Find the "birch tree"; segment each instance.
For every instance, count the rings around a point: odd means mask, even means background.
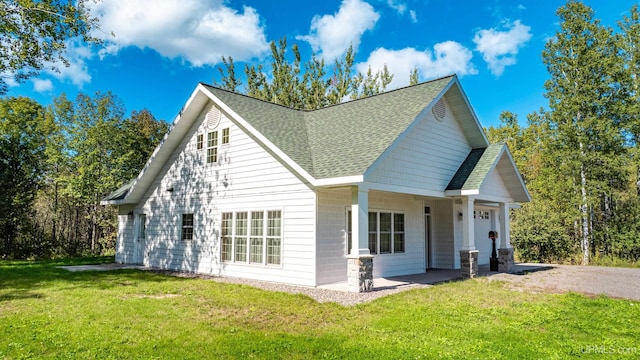
[[[625,150],[624,117],[620,116],[618,104],[622,96],[618,81],[622,68],[612,30],[603,26],[594,17],[593,11],[581,2],[571,1],[557,10],[557,14],[561,21],[560,28],[555,37],[547,42],[543,55],[543,61],[549,71],[550,79],[545,83],[546,93],[551,111],[550,121],[557,134],[552,148],[556,153],[557,169],[570,176],[571,181],[565,185],[567,191],[575,194],[573,206],[577,207],[580,215],[576,222],[576,235],[579,239],[583,265],[589,263],[594,237],[594,225],[599,216],[610,216],[612,198],[623,188],[626,176],[621,155]]]

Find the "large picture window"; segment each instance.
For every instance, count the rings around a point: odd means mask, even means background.
[[[405,231],[404,214],[387,211],[368,212],[368,243],[370,254],[380,254],[405,253]],[[346,254],[349,254],[352,246],[352,214],[350,210],[347,211],[347,245]]]
[[[277,210],[269,211],[233,212],[222,213],[221,232],[221,261],[243,264],[280,265],[282,248],[282,225],[281,211]]]

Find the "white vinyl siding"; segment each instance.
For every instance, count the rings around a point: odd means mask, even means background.
[[[449,182],[469,153],[471,148],[457,120],[452,115],[452,111],[447,106],[446,117],[441,121],[437,121],[431,112],[426,112],[422,114],[414,128],[388,153],[375,164],[367,179],[372,182],[438,192],[443,192]]]
[[[392,276],[412,274],[424,272],[424,241],[423,218],[423,202],[413,196],[407,195],[369,191],[369,207],[371,213],[396,213],[404,215],[403,232],[396,233],[404,238],[404,252],[400,252],[374,255],[374,277]],[[347,281],[347,264],[346,260],[349,237],[348,213],[351,205],[351,189],[324,189],[318,192],[317,255],[319,259],[317,266],[317,284],[326,284],[336,282]]]
[[[205,106],[201,114],[160,172],[134,211],[147,214],[146,265],[161,268],[290,283],[311,286],[315,286],[315,194],[284,166],[223,114],[218,129],[229,128],[230,143],[224,146],[218,146],[217,163],[207,164],[207,149],[197,150],[197,134],[205,133],[205,148],[209,145],[206,133],[211,132],[203,121],[209,106]],[[233,249],[228,246],[230,232],[225,232],[223,213],[246,212],[275,209],[281,212],[280,226],[281,237],[269,237],[265,230],[264,263],[270,262],[269,266],[249,266],[252,258],[247,258],[247,263],[234,264]],[[181,213],[194,213],[194,241],[181,241]],[[247,230],[247,238],[251,236],[249,222]],[[250,255],[250,243],[248,239],[247,248]],[[232,220],[231,229],[236,224]],[[265,224],[269,221],[265,215]],[[279,246],[281,251],[274,251]]]

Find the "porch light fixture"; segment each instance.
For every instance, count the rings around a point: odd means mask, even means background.
[[[463,219],[463,213],[461,212],[459,212],[458,217],[459,215],[459,220],[462,221]]]

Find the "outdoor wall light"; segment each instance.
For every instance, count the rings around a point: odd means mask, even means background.
[[[461,212],[459,212],[458,217],[459,215],[459,220],[462,221],[463,219],[463,213]]]

